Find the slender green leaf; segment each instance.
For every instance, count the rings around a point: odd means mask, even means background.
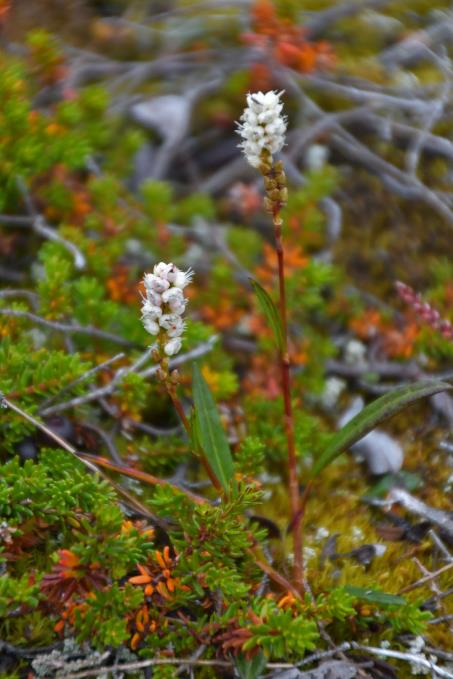
[[[357,586],[346,585],[344,588],[345,591],[353,596],[355,596],[360,600],[379,605],[383,607],[390,606],[401,606],[407,603],[403,597],[378,590],[369,588],[355,587]]]
[[[368,405],[332,437],[328,446],[316,461],[312,470],[312,477],[316,476],[337,457],[345,450],[362,438],[379,424],[401,410],[406,406],[416,400],[452,388],[448,383],[432,380],[418,382],[398,388],[380,397]]]
[[[193,363],[193,397],[195,409],[194,428],[195,437],[203,451],[209,464],[225,491],[229,491],[230,483],[234,475],[234,469],[233,462],[228,441],[220,420],[219,414],[214,400],[208,386],[201,373],[198,365]]]
[[[280,351],[284,351],[286,343],[280,316],[276,307],[273,301],[269,295],[261,286],[258,282],[251,278],[250,281],[258,300],[260,307],[268,322],[274,334],[275,341],[277,346]]]

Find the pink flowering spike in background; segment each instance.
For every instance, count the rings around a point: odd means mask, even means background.
[[[395,286],[400,297],[407,305],[411,307],[422,323],[430,326],[444,337],[453,341],[453,326],[450,321],[441,318],[439,311],[433,308],[428,302],[424,302],[420,294],[408,285],[397,280]]]

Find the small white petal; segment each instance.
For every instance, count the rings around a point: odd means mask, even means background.
[[[177,287],[172,287],[164,292],[162,295],[162,299],[164,303],[178,302],[182,302],[184,299],[184,295],[181,289]]]
[[[146,274],[144,278],[144,283],[146,290],[151,290],[160,294],[162,293],[170,287],[169,281],[162,278],[153,274]]]
[[[151,334],[155,336],[159,334],[160,330],[159,324],[149,318],[144,318],[143,320],[143,324],[146,331]]]
[[[175,314],[164,314],[159,320],[160,326],[165,329],[169,337],[179,337],[183,333],[184,329],[184,322],[180,316]]]
[[[146,300],[142,306],[142,313],[143,317],[150,318],[148,319],[154,320],[158,319],[162,314],[162,309],[158,306],[153,305],[150,301]]]
[[[146,298],[149,303],[153,306],[160,307],[162,303],[162,296],[158,293],[153,290],[147,288],[146,293]]]
[[[250,95],[252,103],[258,103],[259,105],[263,105],[267,102],[266,101],[267,96],[262,92],[260,91],[251,95]],[[269,94],[271,93],[266,93]]]
[[[167,277],[173,266],[173,264],[171,263],[167,263],[161,262],[157,264],[156,264],[153,269],[153,274],[166,280],[168,280]]]
[[[178,338],[174,338],[165,344],[164,349],[165,354],[169,356],[172,356],[176,354],[180,351],[182,344],[181,340]]]
[[[170,301],[169,306],[171,313],[177,315],[181,316],[184,314],[187,302],[186,298],[184,301],[179,303],[180,302],[176,302]]]
[[[190,268],[186,272],[178,271],[175,276],[174,282],[174,286],[178,288],[183,289],[189,284],[191,283],[194,273]]]
[[[261,160],[259,156],[249,155],[248,154],[247,159],[250,165],[251,165],[254,167],[259,168],[260,164],[261,164]]]

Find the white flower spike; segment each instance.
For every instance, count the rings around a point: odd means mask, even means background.
[[[267,150],[272,156],[280,151],[284,147],[287,124],[287,117],[282,115],[283,105],[279,99],[284,92],[269,91],[265,93],[261,92],[247,94],[247,105],[238,124],[238,133],[243,140],[239,146],[243,151],[248,162],[254,167],[259,168],[261,161],[262,150]]]
[[[146,296],[143,300],[142,309],[142,320],[145,330],[152,335],[157,337],[160,345],[167,356],[173,356],[180,351],[182,344],[181,338],[184,332],[185,324],[182,318],[187,302],[183,290],[192,280],[193,270],[182,271],[172,263],[160,262],[154,266],[153,273],[144,274],[144,283]]]

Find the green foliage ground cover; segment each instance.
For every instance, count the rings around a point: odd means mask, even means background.
[[[135,153],[148,138],[146,132],[116,112],[108,83],[89,84],[59,95],[47,105],[39,105],[39,92],[56,84],[69,59],[59,37],[40,30],[28,34],[22,55],[0,53],[0,180],[0,263],[6,284],[0,298],[0,388],[5,397],[86,454],[127,468],[100,478],[16,412],[1,409],[0,492],[0,635],[4,676],[60,676],[51,656],[77,671],[81,661],[109,651],[105,662],[187,658],[201,649],[203,659],[240,663],[297,662],[308,652],[326,648],[326,631],[336,644],[353,639],[376,646],[384,640],[404,650],[407,635],[428,635],[429,642],[448,649],[449,624],[429,626],[428,587],[397,597],[399,591],[419,578],[411,548],[428,569],[439,566],[426,536],[416,544],[383,540],[377,516],[361,499],[374,483],[353,459],[340,457],[316,483],[305,516],[305,559],[310,587],[301,598],[269,579],[259,564],[268,561],[289,581],[292,557],[288,529],[285,432],[272,333],[247,281],[250,273],[273,295],[275,270],[268,220],[261,207],[240,210],[232,195],[188,190],[181,178],[147,179],[134,191],[129,186]],[[381,281],[382,265],[373,252],[377,242],[386,244],[395,278],[398,271],[386,222],[388,205],[372,219],[369,232],[379,239],[370,244],[359,219],[364,213],[359,200],[346,210],[345,237],[336,242],[333,259],[324,255],[328,234],[322,200],[355,192],[334,161],[305,173],[303,186],[294,186],[284,212],[288,275],[288,303],[294,363],[295,432],[301,485],[330,442],[336,419],[323,404],[327,361],[341,358],[344,339],[357,338],[372,346],[372,333],[379,336],[383,359],[398,362],[423,356],[423,364],[434,373],[448,366],[452,344],[429,328],[415,327],[411,317],[398,326],[392,308],[370,309],[366,297],[350,289],[353,282],[376,296],[388,290],[390,276]],[[160,260],[197,268],[182,353],[203,349],[193,386],[187,364],[180,368],[184,406],[194,400],[199,409],[195,449],[213,445],[223,460],[231,449],[232,463],[221,485],[232,490],[218,503],[166,396],[155,376],[151,356],[131,371],[150,343],[140,321],[140,280]],[[392,431],[403,438],[410,453],[406,468],[419,478],[425,477],[424,500],[448,511],[448,472],[438,445],[443,426],[428,428],[422,445],[411,434],[427,414],[421,407],[392,422]],[[196,124],[201,130],[219,120],[232,138],[250,80],[249,70],[243,68],[198,105]],[[414,278],[447,317],[451,306],[451,263],[432,248],[425,264],[415,257]],[[193,38],[237,47],[239,30],[232,14],[232,25],[213,28],[210,18],[193,22]],[[385,544],[386,553],[366,564],[344,555],[367,544]],[[337,51],[344,68],[368,49],[359,38],[344,55]],[[337,533],[336,559],[326,557],[326,537]],[[210,235],[219,222],[227,256]],[[360,36],[353,19],[341,23],[345,35]],[[281,16],[293,17],[294,3],[277,3]],[[354,169],[367,191],[374,192],[373,180]],[[174,676],[172,666],[155,666],[153,674]],[[118,484],[138,502],[131,504],[112,484]],[[365,373],[364,384],[372,387],[380,377]],[[249,183],[246,198],[256,201],[256,185]],[[450,581],[448,571],[436,581],[447,590]],[[446,229],[430,214],[431,228]],[[348,404],[344,395],[335,414]],[[351,251],[359,251],[350,269]],[[448,600],[441,613],[451,613]],[[141,483],[139,472],[151,475]],[[393,14],[404,14],[395,3]]]

